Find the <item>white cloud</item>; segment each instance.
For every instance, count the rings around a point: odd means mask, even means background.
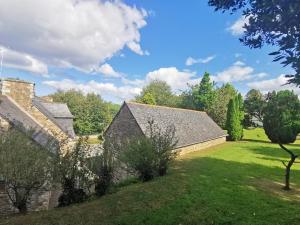
[[[200,79],[194,78],[196,74],[192,72],[179,71],[176,67],[170,67],[166,68],[161,68],[148,73],[146,76],[146,83],[148,83],[154,80],[160,80],[164,81],[171,86],[172,90],[176,92],[180,90],[183,90],[187,88],[187,84],[193,84],[197,83],[201,80]]]
[[[111,83],[105,83],[97,82],[93,80],[88,82],[82,83],[67,79],[63,79],[65,80],[57,81],[45,81],[42,83],[58,90],[62,90],[65,91],[73,89],[82,91],[82,92],[86,94],[89,93],[94,93],[99,94],[104,97],[114,98],[117,102],[120,102],[125,100],[129,100],[133,98],[141,92],[141,88],[130,86],[125,86],[117,87],[115,84]]]
[[[122,77],[122,74],[118,72],[116,72],[110,64],[106,63],[102,65],[101,65],[96,72],[99,72],[103,74],[104,76],[109,77],[113,77],[115,78]]]
[[[11,50],[2,46],[2,48],[0,45],[0,51],[2,63],[3,66],[13,68],[19,69],[35,73],[38,73],[43,75],[48,73],[48,68],[46,64],[45,64],[41,61],[35,58],[30,55]]]
[[[245,29],[244,26],[249,23],[249,18],[244,16],[241,16],[238,20],[234,22],[231,26],[226,29],[231,32],[232,35],[237,36],[238,36],[244,33]]]
[[[246,66],[243,62],[239,61],[238,61],[233,64],[233,65],[221,72],[217,73],[217,75],[216,76],[212,76],[212,79],[217,82],[225,82],[223,83],[230,82],[234,82],[246,80],[251,79],[253,76],[254,69],[252,67],[248,66]]]
[[[30,56],[29,61],[34,61],[53,66],[73,67],[85,71],[89,71],[113,56],[127,46],[133,51],[140,55],[144,54],[140,45],[140,29],[146,25],[145,19],[147,15],[146,11],[127,5],[121,1],[73,0],[11,0],[7,1],[0,1],[0,34],[1,32],[0,46],[8,46],[16,52]]]
[[[141,48],[140,44],[135,41],[130,41],[132,42],[127,43],[127,47],[134,52],[139,55],[149,55],[149,52],[147,51],[144,52]]]
[[[248,83],[247,86],[254,89],[257,89],[265,93],[268,92],[275,90],[275,91],[286,90],[286,89],[293,90],[296,94],[300,95],[300,88],[298,88],[293,85],[286,85],[288,78],[287,79],[283,73],[276,78],[267,80],[252,82]]]
[[[188,57],[185,64],[187,65],[185,66],[190,66],[196,64],[200,64],[198,63],[204,64],[208,63],[213,60],[216,56],[214,55],[210,56],[209,56],[203,59],[199,58],[200,59],[196,59],[192,57]]]

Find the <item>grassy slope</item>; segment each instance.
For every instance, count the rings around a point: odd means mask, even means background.
[[[62,209],[57,209],[46,212],[33,213],[26,216],[17,216],[0,222],[0,224],[33,224],[47,225],[51,224],[61,225],[126,224],[130,225],[139,224],[225,224],[239,224],[259,225],[280,224],[300,224],[300,191],[296,191],[300,184],[300,167],[298,163],[293,169],[293,173],[291,178],[295,188],[292,192],[286,193],[280,189],[280,184],[283,180],[284,171],[280,159],[284,159],[286,155],[277,145],[268,143],[262,130],[245,131],[245,141],[228,143],[206,150],[186,155],[175,162],[169,174],[165,177],[160,178],[148,183],[138,183],[121,188],[118,192],[96,200]],[[295,149],[300,149],[299,142],[289,147]],[[300,150],[296,150],[299,154]]]

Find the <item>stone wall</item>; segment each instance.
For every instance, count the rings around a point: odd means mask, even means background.
[[[0,90],[0,94],[9,96],[15,100],[20,106],[26,110],[30,109],[32,105],[32,100],[34,96],[34,84],[29,82],[18,80],[3,79],[1,82]]]
[[[226,137],[221,137],[216,139],[215,139],[201,143],[196,144],[179,148],[175,149],[180,152],[178,153],[181,155],[186,154],[192,152],[198,151],[204,149],[220,144],[225,143],[226,141]]]
[[[26,113],[26,112],[38,123],[52,136],[56,139],[65,143],[63,149],[70,150],[74,142],[68,142],[68,136],[53,122],[46,116],[41,112],[32,104],[32,100],[34,96],[34,84],[28,82],[17,80],[3,79],[0,83],[0,95],[5,95],[11,97],[22,110]],[[60,189],[56,190],[46,191],[41,190],[33,194],[31,199],[28,205],[29,210],[35,211],[38,210],[42,210],[57,206]],[[10,202],[6,193],[2,187],[2,191],[0,188],[0,214],[6,214],[11,213],[16,211]],[[0,116],[0,132],[6,131],[12,127],[9,122]]]
[[[137,123],[135,119],[128,108],[127,105],[123,105],[121,109],[114,119],[109,128],[106,130],[105,135],[105,139],[111,139],[116,142],[120,143],[124,140],[129,139],[133,137],[137,137],[143,135],[143,134]]]

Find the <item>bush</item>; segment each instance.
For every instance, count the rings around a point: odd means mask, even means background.
[[[155,126],[153,121],[150,121],[148,129],[147,136],[142,136],[136,139],[130,140],[121,154],[121,161],[125,163],[130,172],[136,173],[141,181],[148,181],[152,179],[156,176],[162,176],[166,174],[169,164],[176,156],[177,152],[173,151],[174,148],[177,143],[175,139],[175,128],[169,127],[164,131]]]
[[[91,172],[88,168],[88,164],[87,160],[88,156],[89,146],[87,143],[87,138],[79,138],[79,139],[74,148],[68,149],[65,155],[60,155],[58,159],[58,171],[63,190],[63,192],[59,199],[59,207],[70,205],[70,204],[83,202],[88,197],[84,190],[90,186],[92,176]]]
[[[80,203],[86,200],[87,199],[87,195],[82,188],[76,188],[75,185],[74,180],[66,178],[64,182],[63,188],[63,192],[60,196],[58,200],[59,204],[58,206],[61,207],[67,206],[76,203]]]
[[[264,110],[264,114],[263,125],[266,134],[271,141],[271,142],[285,144],[294,142],[299,132],[299,126],[300,118],[299,114],[300,108],[300,103],[297,95],[296,95],[291,91],[286,90],[284,91],[279,91],[278,93],[274,92],[269,94],[269,98],[266,106]]]

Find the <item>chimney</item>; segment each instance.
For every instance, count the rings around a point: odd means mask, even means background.
[[[30,110],[32,106],[32,100],[34,96],[34,88],[35,84],[33,83],[28,82],[16,79],[3,79],[1,80],[0,81],[0,94],[3,95],[8,96],[15,100],[18,104],[26,110]]]

